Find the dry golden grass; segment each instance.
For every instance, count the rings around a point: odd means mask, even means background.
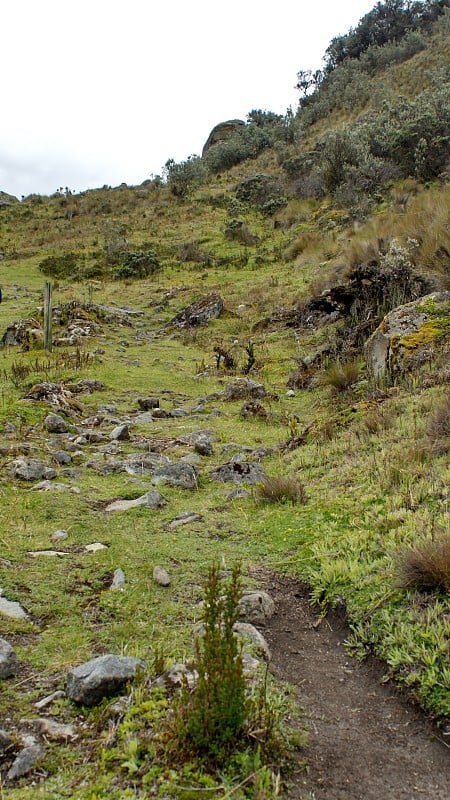
[[[436,590],[450,591],[450,536],[442,534],[439,538],[421,542],[411,547],[405,548],[399,553],[397,567],[397,582],[400,588],[413,589],[424,592]]]
[[[437,407],[429,419],[426,430],[427,440],[429,447],[434,454],[439,455],[446,453],[450,450],[450,395],[449,393]]]
[[[285,503],[289,502],[293,504],[301,503],[305,503],[307,499],[305,487],[295,476],[268,476],[258,485],[257,492],[258,499],[264,502],[275,503]]]

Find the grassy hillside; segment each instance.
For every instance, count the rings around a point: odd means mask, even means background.
[[[378,381],[366,367],[363,343],[391,308],[433,291],[448,290],[450,253],[447,109],[441,77],[448,68],[448,15],[442,15],[410,56],[398,63],[387,51],[373,55],[371,71],[345,61],[291,119],[274,121],[267,113],[247,126],[254,157],[219,166],[249,142],[233,141],[224,151],[169,167],[166,182],[156,178],[138,186],[30,197],[0,210],[1,284],[0,335],[17,320],[32,320],[21,343],[0,349],[0,433],[2,517],[0,583],[4,597],[25,607],[27,619],[0,618],[0,634],[13,644],[19,660],[19,673],[2,682],[1,714],[17,737],[4,759],[6,771],[19,744],[19,719],[38,716],[33,703],[64,685],[68,668],[105,652],[143,657],[153,677],[165,666],[192,658],[192,628],[201,617],[202,584],[213,561],[227,571],[240,561],[245,588],[253,587],[252,568],[259,566],[288,573],[311,586],[311,597],[325,613],[330,608],[344,608],[349,624],[348,649],[362,659],[370,652],[384,660],[387,678],[394,679],[444,726],[450,712],[448,646],[450,544],[448,524],[448,312],[440,317],[435,349],[426,357]],[[112,721],[109,701],[82,713],[64,696],[54,702],[47,715],[77,725],[77,743],[48,743],[38,778],[6,782],[3,797],[144,798],[159,790],[166,796],[186,796],[175,784],[214,786],[214,778],[189,764],[179,771],[140,730],[163,718],[168,701],[142,683],[136,689],[127,712]],[[102,469],[114,456],[125,458],[135,452],[195,460],[199,475],[197,489],[158,485],[168,504],[162,509],[104,513],[109,501],[135,498],[152,488],[150,476]],[[230,499],[231,484],[218,483],[210,473],[236,453],[262,465],[270,480],[266,489],[246,485],[249,494]],[[190,303],[213,292],[224,298],[224,312],[205,326],[176,327],[168,323]],[[41,344],[43,283],[52,279],[55,311],[53,339],[66,336],[71,307],[77,309],[74,339],[45,352]],[[14,473],[13,461],[33,457],[56,469],[62,491],[38,491]],[[95,389],[59,405],[25,397],[35,385],[49,381],[66,387],[83,378],[102,382]],[[341,291],[353,291],[352,308],[335,319],[309,322],[311,301]],[[239,376],[263,383],[268,394],[258,402],[225,399],[223,390]],[[180,415],[138,422],[138,398],[155,395],[166,412],[181,408]],[[183,436],[199,430],[210,430],[215,437],[212,455],[199,455]],[[71,442],[47,431],[44,420],[52,409],[67,418]],[[264,797],[243,780],[252,768],[241,759],[232,797]],[[108,451],[112,428],[131,419],[131,439]],[[172,585],[165,589],[151,579],[155,564],[171,572]],[[169,526],[185,510],[200,515],[190,526]],[[127,576],[123,591],[109,589],[117,568]],[[339,69],[349,90],[339,97]],[[60,448],[71,456],[66,467],[57,457]],[[51,538],[61,528],[69,533],[60,543]],[[94,553],[84,548],[97,541],[106,547]],[[31,555],[52,549],[63,555]],[[381,295],[366,289],[381,285]]]

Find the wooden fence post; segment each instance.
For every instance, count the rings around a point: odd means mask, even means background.
[[[52,286],[51,282],[46,282],[44,292],[44,349],[50,352],[52,351]]]

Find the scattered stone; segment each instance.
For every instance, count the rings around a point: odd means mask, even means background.
[[[271,655],[269,647],[267,642],[263,636],[252,624],[243,622],[236,622],[233,627],[233,630],[238,634],[250,640],[251,643],[263,654],[267,661],[270,661]]]
[[[57,690],[49,695],[34,703],[34,707],[38,710],[41,710],[52,704],[52,703],[61,698],[66,696],[64,690]]]
[[[295,391],[292,389],[288,389],[286,392],[286,397],[291,398],[295,397]]]
[[[169,325],[175,325],[181,328],[187,328],[196,326],[205,325],[211,319],[219,318],[224,308],[224,303],[221,297],[216,293],[210,293],[187,307],[180,312],[170,321]]]
[[[58,529],[52,534],[51,539],[51,540],[55,542],[60,541],[67,539],[69,534],[66,530]]]
[[[137,658],[108,654],[93,659],[69,671],[67,676],[66,693],[67,697],[76,703],[91,706],[99,702],[102,698],[111,696],[118,692],[121,688],[134,679],[138,668],[144,669],[145,665],[143,661]]]
[[[22,607],[18,602],[10,601],[3,597],[2,594],[3,591],[0,587],[0,614],[4,614],[3,615],[13,619],[29,619],[27,614]]]
[[[114,441],[125,441],[130,440],[130,435],[129,426],[126,424],[122,424],[115,427],[110,433],[109,438]]]
[[[112,590],[122,589],[126,581],[125,574],[121,568],[119,568],[114,571],[113,578],[110,588]]]
[[[155,408],[159,408],[159,402],[160,404],[159,398],[153,397],[148,397],[144,398],[138,398],[137,402],[140,408],[144,411],[149,411]]]
[[[108,549],[108,546],[104,544],[99,542],[95,542],[85,546],[85,551],[90,553],[94,553],[98,552],[102,550]]]
[[[230,482],[238,484],[246,483],[255,485],[268,477],[263,468],[258,464],[242,460],[238,457],[234,457],[230,461],[211,470],[209,474],[213,480],[224,482]]]
[[[38,762],[44,755],[44,751],[41,745],[36,743],[25,747],[25,748],[20,751],[6,775],[7,780],[12,781],[27,774],[35,767]]]
[[[152,413],[148,412],[144,412],[134,417],[133,418],[133,423],[134,425],[139,424],[149,424],[153,423],[153,417]]]
[[[249,653],[243,653],[242,659],[243,661],[243,672],[246,677],[252,677],[257,671],[260,665],[260,660],[256,658]]]
[[[63,450],[59,450],[52,454],[53,459],[60,465],[66,465],[72,462],[72,458],[70,454]]]
[[[66,420],[62,417],[54,413],[50,413],[45,417],[44,422],[44,426],[48,432],[62,434],[69,432],[69,426]]]
[[[224,393],[224,399],[230,401],[245,399],[262,399],[266,397],[267,391],[263,385],[247,378],[238,378],[228,384]]]
[[[49,740],[66,742],[75,740],[78,737],[74,730],[73,726],[61,723],[49,718],[41,718],[37,719],[24,719],[20,720],[20,726],[30,729]]]
[[[16,673],[18,667],[16,654],[12,646],[4,639],[0,637],[0,679],[8,678]]]
[[[199,435],[194,444],[194,449],[197,454],[204,456],[209,456],[213,455],[213,443],[211,438],[205,435]]]
[[[178,462],[180,463],[167,464],[160,467],[155,471],[152,481],[155,484],[163,482],[173,486],[178,486],[185,489],[198,489],[198,471],[194,466],[185,462]]]
[[[9,734],[5,730],[0,728],[0,756],[10,747],[12,743],[12,739]]]
[[[153,684],[156,688],[161,688],[165,687],[170,688],[180,688],[183,682],[186,681],[189,689],[194,689],[198,679],[198,673],[194,670],[189,669],[184,663],[176,663],[155,680]]]
[[[232,501],[238,499],[242,499],[246,498],[250,496],[250,492],[247,490],[242,488],[238,488],[233,490],[227,494],[226,499]]]
[[[170,416],[170,412],[160,408],[154,408],[152,412],[152,417],[155,419],[169,418]]]
[[[41,557],[41,556],[48,557],[54,557],[58,556],[60,557],[65,556],[70,554],[68,552],[52,550],[43,550],[39,551],[28,551],[26,554],[34,558]]]
[[[183,417],[188,416],[189,412],[186,409],[182,408],[174,408],[176,409],[172,409],[169,413],[169,416],[173,418],[179,418]]]
[[[169,573],[163,568],[159,566],[155,566],[153,570],[153,579],[158,585],[166,587],[171,584],[171,579]]]
[[[80,488],[78,487],[63,483],[55,482],[48,480],[43,480],[30,488],[30,491],[62,491],[66,490],[75,493],[80,494],[81,492]]]
[[[184,511],[178,515],[169,523],[168,528],[171,530],[175,529],[180,526],[203,520],[202,516],[196,512]]]
[[[133,500],[118,500],[111,503],[105,508],[105,512],[123,511],[127,511],[133,508],[142,507],[156,510],[164,507],[167,503],[164,497],[157,491],[152,490],[146,493],[140,497]]]
[[[275,603],[268,593],[259,590],[257,591],[245,591],[239,603],[240,618],[242,621],[251,623],[257,625],[265,625],[275,612]]]
[[[269,417],[269,413],[265,407],[260,402],[253,400],[247,400],[241,408],[239,414],[244,419],[254,417],[258,417],[261,419],[266,419]]]
[[[9,464],[9,471],[12,477],[28,481],[38,480],[42,479],[51,480],[56,477],[56,470],[46,465],[40,459],[33,459],[17,458]]]

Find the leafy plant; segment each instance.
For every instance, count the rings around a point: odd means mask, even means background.
[[[78,256],[72,252],[49,256],[40,261],[39,266],[40,271],[45,275],[49,277],[58,278],[68,277],[72,278],[76,277],[78,262]]]
[[[194,668],[199,673],[196,688],[191,692],[185,683],[176,712],[176,735],[181,749],[219,762],[236,747],[243,736],[246,713],[245,683],[241,647],[232,628],[239,617],[239,601],[242,595],[239,564],[234,566],[229,583],[223,591],[218,564],[213,564],[209,570],[204,589],[204,635],[196,639],[195,648]]]

